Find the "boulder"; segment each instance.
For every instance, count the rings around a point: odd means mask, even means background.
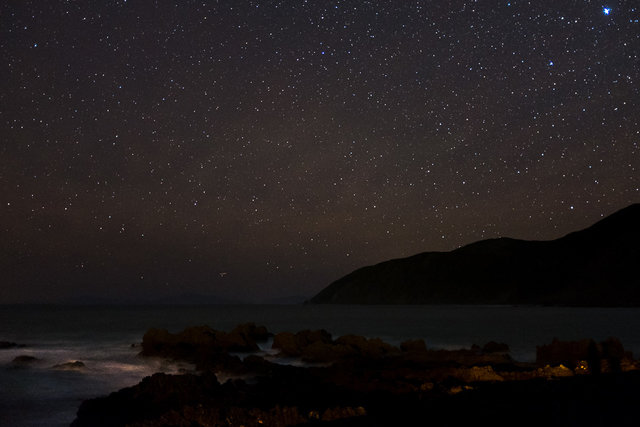
[[[323,346],[332,345],[332,340],[331,335],[325,330],[304,330],[295,334],[288,332],[284,332],[276,334],[271,348],[280,350],[281,354],[293,357],[300,357],[303,353],[305,349],[315,343],[317,349]]]
[[[348,347],[354,350],[355,354],[362,357],[374,359],[390,355],[399,353],[397,348],[385,342],[378,338],[374,338],[368,339],[364,337],[356,335],[346,335],[338,338],[334,343]]]
[[[283,332],[275,335],[272,345],[272,349],[278,349],[284,355],[296,357],[300,356],[302,349],[299,343],[296,338],[296,334],[289,332]]]
[[[240,324],[234,328],[231,332],[231,334],[237,334],[241,335],[247,339],[256,342],[263,342],[268,340],[272,335],[272,334],[268,332],[267,328],[263,326],[259,326],[252,322],[250,323]]]
[[[12,364],[15,366],[21,367],[25,367],[41,360],[33,356],[27,355],[21,355],[16,357],[12,360]]]

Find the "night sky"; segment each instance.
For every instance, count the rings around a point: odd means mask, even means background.
[[[332,281],[361,266],[425,251],[450,250],[477,240],[502,236],[527,239],[552,239],[585,227],[640,199],[640,4],[636,1],[223,1],[45,1],[5,0],[0,6],[0,191],[1,251],[0,303],[61,301],[71,298],[126,298],[138,301],[179,294],[203,294],[253,302],[293,295],[312,296]]]

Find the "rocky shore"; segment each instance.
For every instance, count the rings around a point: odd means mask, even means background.
[[[159,357],[192,363],[195,371],[179,375],[155,374],[137,385],[82,404],[72,426],[136,426],[286,426],[309,425],[351,426],[464,425],[487,422],[493,425],[638,425],[637,403],[640,396],[640,365],[616,338],[598,342],[588,339],[572,342],[555,341],[538,346],[536,363],[523,363],[511,359],[507,344],[492,342],[466,349],[449,351],[431,349],[421,340],[407,341],[396,347],[380,340],[351,335],[334,338],[324,330],[272,334],[256,324],[243,324],[228,332],[218,331],[206,326],[191,327],[177,334],[153,328],[143,336],[141,357]],[[267,342],[271,342],[272,353],[260,352]],[[304,362],[304,366],[288,363],[294,360]]]

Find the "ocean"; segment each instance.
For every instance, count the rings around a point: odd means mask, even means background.
[[[627,350],[633,351],[635,358],[640,354],[640,308],[575,308],[496,306],[346,306],[319,305],[218,305],[214,306],[0,306],[0,341],[15,342],[21,346],[0,350],[0,426],[68,426],[74,418],[78,407],[83,400],[103,395],[137,383],[143,378],[155,372],[178,373],[189,366],[172,364],[167,361],[137,357],[144,332],[151,327],[164,328],[176,333],[189,326],[204,325],[227,332],[239,323],[252,322],[266,326],[272,333],[309,329],[325,329],[335,336],[354,334],[379,338],[396,345],[407,339],[423,338],[429,348],[454,349],[494,341],[508,343],[512,357],[520,361],[535,361],[536,346],[550,342],[554,337],[565,340],[619,338]],[[12,361],[19,356],[31,356],[37,359],[21,365]],[[83,367],[63,365],[75,361],[82,361]]]

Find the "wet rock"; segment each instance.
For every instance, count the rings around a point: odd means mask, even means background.
[[[252,322],[250,323],[240,324],[234,328],[231,332],[231,334],[237,334],[243,336],[246,340],[250,341],[261,342],[267,341],[273,334],[269,333],[266,327],[257,325]]]
[[[164,329],[150,329],[144,334],[141,355],[146,356],[157,356],[189,361],[206,364],[207,360],[213,361],[230,362],[228,352],[251,352],[260,350],[256,341],[266,339],[269,335],[266,328],[252,324],[244,324],[237,327],[230,333],[215,330],[207,326],[189,327],[179,333],[173,334]]]
[[[86,368],[86,366],[83,362],[79,361],[72,361],[74,362],[69,362],[55,365],[51,368],[57,370],[74,371],[78,371],[82,370]]]
[[[272,348],[280,350],[282,355],[294,357],[300,357],[305,349],[313,344],[317,344],[316,348],[323,344],[326,345],[331,345],[332,341],[331,334],[324,330],[304,330],[294,334],[289,332],[278,333],[274,337]]]
[[[30,355],[22,355],[15,357],[12,361],[13,366],[18,367],[26,367],[31,365],[40,361],[40,359]]]

